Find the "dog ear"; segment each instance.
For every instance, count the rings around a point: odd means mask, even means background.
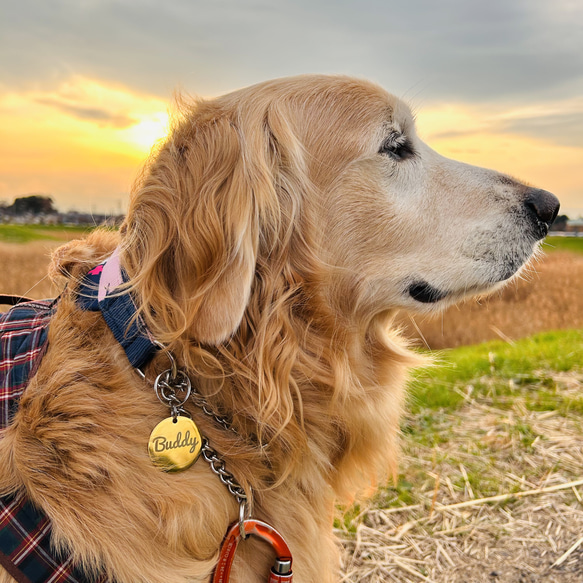
[[[142,314],[161,342],[170,342],[184,335],[200,343],[218,344],[229,338],[239,327],[250,296],[254,277],[262,217],[276,201],[269,151],[260,128],[255,136],[245,134],[245,141],[236,125],[225,115],[213,114],[210,104],[201,104],[193,114],[179,125],[154,157],[132,195],[129,213],[122,228],[123,246],[122,256],[142,303]]]

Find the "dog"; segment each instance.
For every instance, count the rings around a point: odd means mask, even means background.
[[[67,282],[50,321],[47,349],[0,441],[0,494],[24,495],[50,519],[53,546],[90,574],[120,583],[194,583],[211,581],[227,526],[252,516],[276,528],[292,551],[294,580],[299,583],[338,581],[338,549],[331,530],[335,500],[347,500],[395,472],[398,455],[398,433],[408,369],[423,361],[397,332],[392,320],[399,311],[436,312],[468,296],[494,291],[517,275],[536,251],[560,208],[554,195],[493,171],[442,158],[417,137],[412,113],[406,104],[371,82],[339,76],[302,76],[266,82],[213,99],[181,104],[168,139],[155,150],[132,190],[128,213],[119,232],[97,231],[54,252],[51,274]],[[131,297],[137,311],[126,325],[139,321],[158,348],[138,372],[100,313],[78,303],[87,272],[99,273],[113,252],[125,276],[113,295]],[[171,418],[191,417],[243,499],[233,495],[202,457],[182,472],[162,472],[147,454],[152,429],[171,412]],[[265,581],[273,560],[272,548],[253,536],[238,545],[231,581],[257,583]],[[152,386],[173,361],[173,373],[188,378],[203,403],[160,400]],[[0,583],[14,581],[3,571]]]

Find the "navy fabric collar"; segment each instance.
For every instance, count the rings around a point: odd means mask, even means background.
[[[137,308],[129,290],[120,289],[118,284],[113,287],[111,282],[120,284],[127,283],[128,279],[127,274],[119,265],[117,251],[106,261],[89,271],[82,281],[78,294],[77,302],[82,309],[90,311],[101,311],[102,315],[115,338],[123,348],[130,362],[134,367],[139,368],[148,362],[153,355],[159,348],[141,318],[136,317]]]

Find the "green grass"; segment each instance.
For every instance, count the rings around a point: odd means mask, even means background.
[[[470,391],[475,396],[497,397],[501,404],[517,395],[525,397],[529,406],[536,410],[545,410],[559,405],[555,395],[551,373],[583,369],[583,329],[539,334],[511,344],[497,341],[440,352],[436,366],[418,371],[411,385],[411,408],[414,414],[424,409],[438,409],[453,410],[461,406]],[[561,404],[583,409],[583,394],[581,399]]]
[[[25,243],[33,241],[45,240],[50,241],[61,241],[70,238],[70,235],[81,235],[91,230],[93,227],[83,227],[56,225],[24,225],[0,224],[0,241],[12,243]]]
[[[426,470],[428,461],[416,463],[417,455],[424,455],[431,458],[430,466],[438,467],[451,466],[451,475],[455,474],[460,463],[466,467],[468,482],[479,497],[498,493],[502,484],[496,470],[497,462],[492,456],[492,445],[483,440],[483,432],[479,429],[471,438],[451,446],[456,439],[456,429],[462,422],[462,417],[456,413],[471,400],[502,411],[515,411],[509,418],[500,417],[498,428],[526,452],[530,452],[537,435],[526,417],[520,420],[516,407],[529,411],[555,411],[562,416],[573,414],[583,417],[583,395],[567,390],[556,381],[558,374],[580,374],[583,370],[583,330],[570,330],[539,334],[511,344],[497,341],[440,352],[434,366],[419,370],[410,385],[410,403],[401,427],[403,438],[410,456],[415,452],[395,485],[390,484],[380,490],[372,505],[379,507],[405,506],[419,502],[419,491],[433,487]],[[458,475],[452,482],[453,487],[460,492],[464,490],[465,479]]]
[[[562,251],[566,251],[581,254],[583,254],[583,236],[575,237],[558,237],[548,236],[543,243],[543,249],[545,252]]]
[[[583,330],[568,330],[538,334],[511,344],[498,341],[443,351],[437,355],[436,365],[419,370],[410,384],[410,400],[401,424],[403,453],[398,480],[382,486],[368,503],[338,509],[335,526],[349,535],[354,534],[359,523],[368,521],[367,509],[411,507],[418,504],[422,507],[419,516],[426,517],[438,491],[437,503],[451,503],[471,496],[478,498],[525,490],[525,485],[508,477],[510,472],[537,485],[554,472],[567,471],[568,478],[576,479],[579,469],[561,469],[561,461],[537,452],[534,444],[546,442],[533,411],[553,411],[552,419],[569,419],[583,429],[583,397],[576,388],[583,371]],[[497,505],[512,505],[515,499],[509,499]],[[564,379],[574,379],[573,387]],[[451,491],[457,493],[455,500],[449,495]]]
[[[338,507],[338,514],[334,519],[334,527],[343,530],[352,534],[356,534],[356,525],[361,511],[360,504],[354,504],[349,507]]]

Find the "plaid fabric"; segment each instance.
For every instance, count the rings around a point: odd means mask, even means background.
[[[19,304],[0,316],[0,430],[7,427],[15,413],[21,396],[31,375],[38,365],[46,348],[49,322],[53,312],[54,300],[44,300]]]
[[[107,580],[103,577],[95,577],[89,578],[72,564],[71,557],[59,557],[51,547],[50,542],[50,535],[51,527],[49,519],[43,515],[28,501],[22,497],[5,497],[0,499],[0,564],[20,583],[101,583]]]
[[[91,577],[74,567],[70,557],[57,555],[50,545],[51,525],[49,520],[24,497],[0,496],[0,563],[18,583],[103,583],[108,580],[104,577]],[[54,310],[56,300],[44,300],[20,304],[0,316],[0,440],[3,430],[7,428],[17,410],[19,401],[30,378],[34,373],[46,349],[49,323]]]

